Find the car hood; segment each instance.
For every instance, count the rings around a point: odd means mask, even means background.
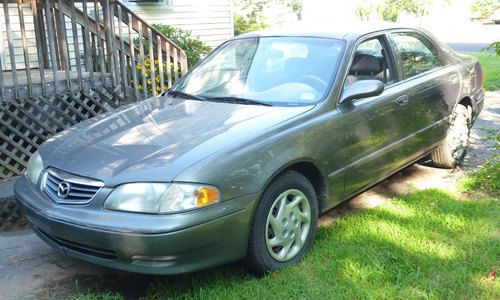
[[[54,167],[72,173],[104,181],[106,185],[113,186],[124,182],[145,181],[171,181],[182,171],[210,155],[232,144],[256,135],[263,130],[309,110],[313,106],[299,107],[272,107],[256,105],[246,105],[175,99],[167,97],[155,97],[109,112],[86,121],[56,135],[45,143],[40,149],[45,167]]]

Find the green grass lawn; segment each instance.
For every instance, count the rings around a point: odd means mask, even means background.
[[[500,56],[496,56],[495,54],[491,53],[465,53],[471,55],[477,58],[480,62],[483,68],[484,72],[485,79],[484,88],[487,91],[491,91],[500,89]]]
[[[487,280],[489,272],[500,269],[500,205],[498,197],[479,200],[459,200],[439,190],[427,190],[406,196],[392,199],[389,203],[376,208],[353,212],[339,219],[333,226],[320,228],[314,245],[301,263],[294,267],[259,278],[248,274],[238,263],[200,272],[173,277],[155,277],[144,295],[149,298],[176,298],[229,299],[233,298],[262,299],[305,298],[309,299],[360,298],[442,298],[465,299],[500,299],[500,282],[499,278]],[[92,292],[77,294],[76,299],[105,299],[122,298],[116,291],[103,291],[99,293]]]

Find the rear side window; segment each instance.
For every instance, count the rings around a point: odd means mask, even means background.
[[[443,66],[443,64],[438,51],[429,41],[419,34],[413,33],[392,33],[392,37],[401,56],[402,66],[405,78],[409,78],[431,70]]]

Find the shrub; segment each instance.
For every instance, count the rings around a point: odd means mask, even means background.
[[[173,27],[169,25],[157,24],[153,24],[152,26],[161,33],[167,37],[173,42],[185,51],[188,61],[188,67],[190,68],[197,64],[200,61],[202,57],[209,53],[213,49],[207,45],[197,37],[193,37],[191,31],[177,28]]]
[[[198,63],[204,55],[208,54],[212,49],[198,38],[191,35],[191,31],[173,27],[169,25],[157,24],[153,24],[152,26],[161,33],[167,37],[178,46],[185,51],[187,58],[188,68],[192,67]],[[143,43],[144,53],[147,55],[144,59],[144,69],[146,76],[146,82],[143,82],[142,75],[142,67],[140,63],[135,66],[137,73],[138,88],[140,91],[147,90],[148,95],[153,95],[153,81],[156,83],[156,92],[160,91],[161,78],[159,72],[160,67],[158,59],[156,56],[157,50],[156,46],[154,47],[153,52],[155,56],[154,62],[152,65],[149,54],[149,43],[147,38],[143,38]],[[164,85],[168,90],[168,82],[167,63],[169,63],[171,72],[171,82],[175,82],[174,73],[174,64],[164,56],[162,58]],[[135,39],[134,43],[139,48],[139,40]],[[152,72],[154,70],[155,76],[153,79]],[[131,80],[131,84],[133,84],[133,80]]]
[[[262,22],[253,21],[249,18],[245,17],[241,15],[235,14],[234,17],[234,35],[236,36],[245,33],[262,29],[266,28],[268,25]]]

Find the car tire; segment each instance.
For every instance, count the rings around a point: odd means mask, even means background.
[[[312,244],[316,234],[318,218],[318,209],[317,198],[313,187],[306,177],[295,171],[287,171],[278,177],[265,189],[255,210],[249,236],[246,263],[249,269],[259,274],[278,270],[298,263]]]
[[[461,165],[464,159],[469,143],[470,131],[472,116],[472,111],[465,106],[460,104],[458,104],[452,116],[452,120],[446,137],[443,141],[431,154],[431,158],[434,166],[444,168],[454,168]]]

